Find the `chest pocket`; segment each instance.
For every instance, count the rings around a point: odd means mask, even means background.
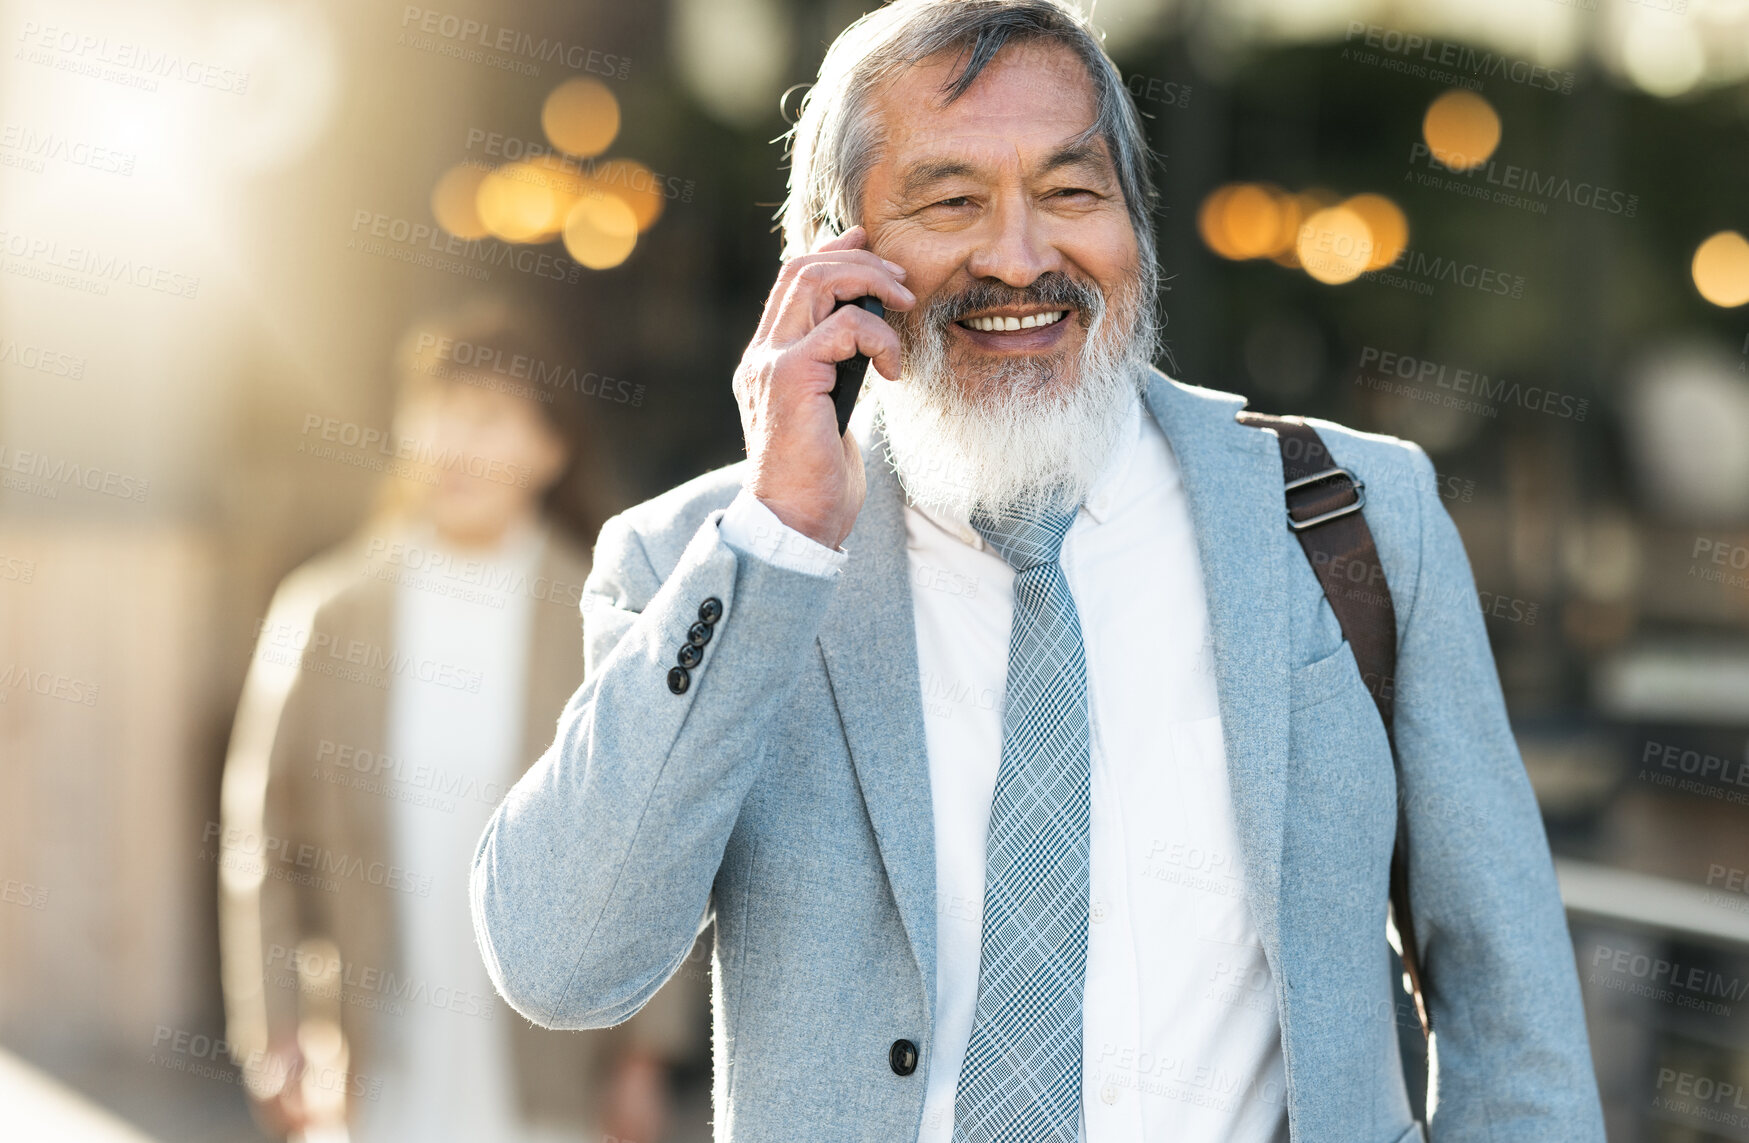
[[[1350,682],[1358,677],[1358,669],[1350,644],[1344,638],[1332,653],[1295,669],[1290,675],[1290,711],[1296,711],[1320,704],[1342,694]]]

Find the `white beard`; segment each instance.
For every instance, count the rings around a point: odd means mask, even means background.
[[[1098,298],[1077,360],[1025,359],[1000,363],[979,378],[955,377],[947,365],[947,335],[940,322],[923,321],[923,331],[906,346],[905,368],[898,382],[871,373],[879,417],[885,433],[887,457],[913,505],[949,518],[968,518],[975,513],[998,517],[1025,510],[1067,510],[1082,503],[1119,440],[1132,400],[1144,385],[1155,342],[1152,316],[1131,289],[1111,305]]]

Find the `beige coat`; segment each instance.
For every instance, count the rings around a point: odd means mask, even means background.
[[[525,1117],[588,1127],[609,1062],[632,1043],[674,1059],[689,1052],[705,1007],[703,962],[691,960],[653,1003],[625,1025],[602,1032],[555,1032],[530,1025],[495,996],[423,995],[424,983],[403,978],[394,922],[397,892],[419,892],[422,872],[398,870],[388,840],[391,800],[375,761],[384,757],[389,680],[396,674],[393,643],[394,579],[406,570],[380,558],[383,545],[361,537],[312,561],[286,577],[263,624],[234,727],[224,775],[221,822],[209,824],[207,842],[219,863],[222,968],[229,1043],[253,1091],[274,1090],[266,1049],[298,1039],[306,1053],[337,1062],[317,1084],[335,1099],[394,1098],[372,1085],[376,1012],[409,1003],[444,1003],[463,1011],[490,1006],[491,1028],[510,1021],[519,1098]],[[587,554],[554,531],[527,591],[535,596],[520,767],[485,797],[498,798],[552,740],[558,715],[584,674],[578,598],[589,567]],[[482,796],[482,791],[415,790],[404,781],[386,786],[399,797]],[[466,877],[466,854],[457,861],[457,875]]]

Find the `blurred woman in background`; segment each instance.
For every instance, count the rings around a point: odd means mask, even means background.
[[[592,538],[613,502],[604,494],[586,379],[496,304],[411,330],[402,344],[394,430],[370,462],[390,472],[378,512],[353,538],[294,571],[279,588],[260,637],[235,725],[224,778],[221,931],[228,1034],[262,1123],[273,1133],[374,1142],[461,1140],[527,1143],[602,1137],[654,1143],[665,1130],[668,1066],[694,1046],[703,1002],[698,973],[684,971],[632,1022],[604,1032],[566,1033],[534,1028],[495,996],[475,948],[466,895],[470,856],[494,804],[551,741],[559,712],[583,676],[579,603]]]

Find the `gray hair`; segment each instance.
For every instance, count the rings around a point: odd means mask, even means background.
[[[1139,247],[1142,278],[1150,293],[1159,280],[1151,217],[1154,198],[1149,152],[1140,119],[1119,74],[1085,17],[1066,0],[895,0],[857,20],[835,40],[823,60],[817,80],[804,99],[790,139],[791,168],[788,195],[780,213],[786,257],[808,252],[824,233],[840,233],[859,221],[861,192],[880,147],[880,134],[867,108],[874,91],[905,68],[952,49],[967,58],[962,71],[942,89],[948,103],[962,96],[1005,44],[1042,40],[1068,46],[1085,67],[1096,94],[1096,118],[1086,137],[1103,139],[1112,157]]]

